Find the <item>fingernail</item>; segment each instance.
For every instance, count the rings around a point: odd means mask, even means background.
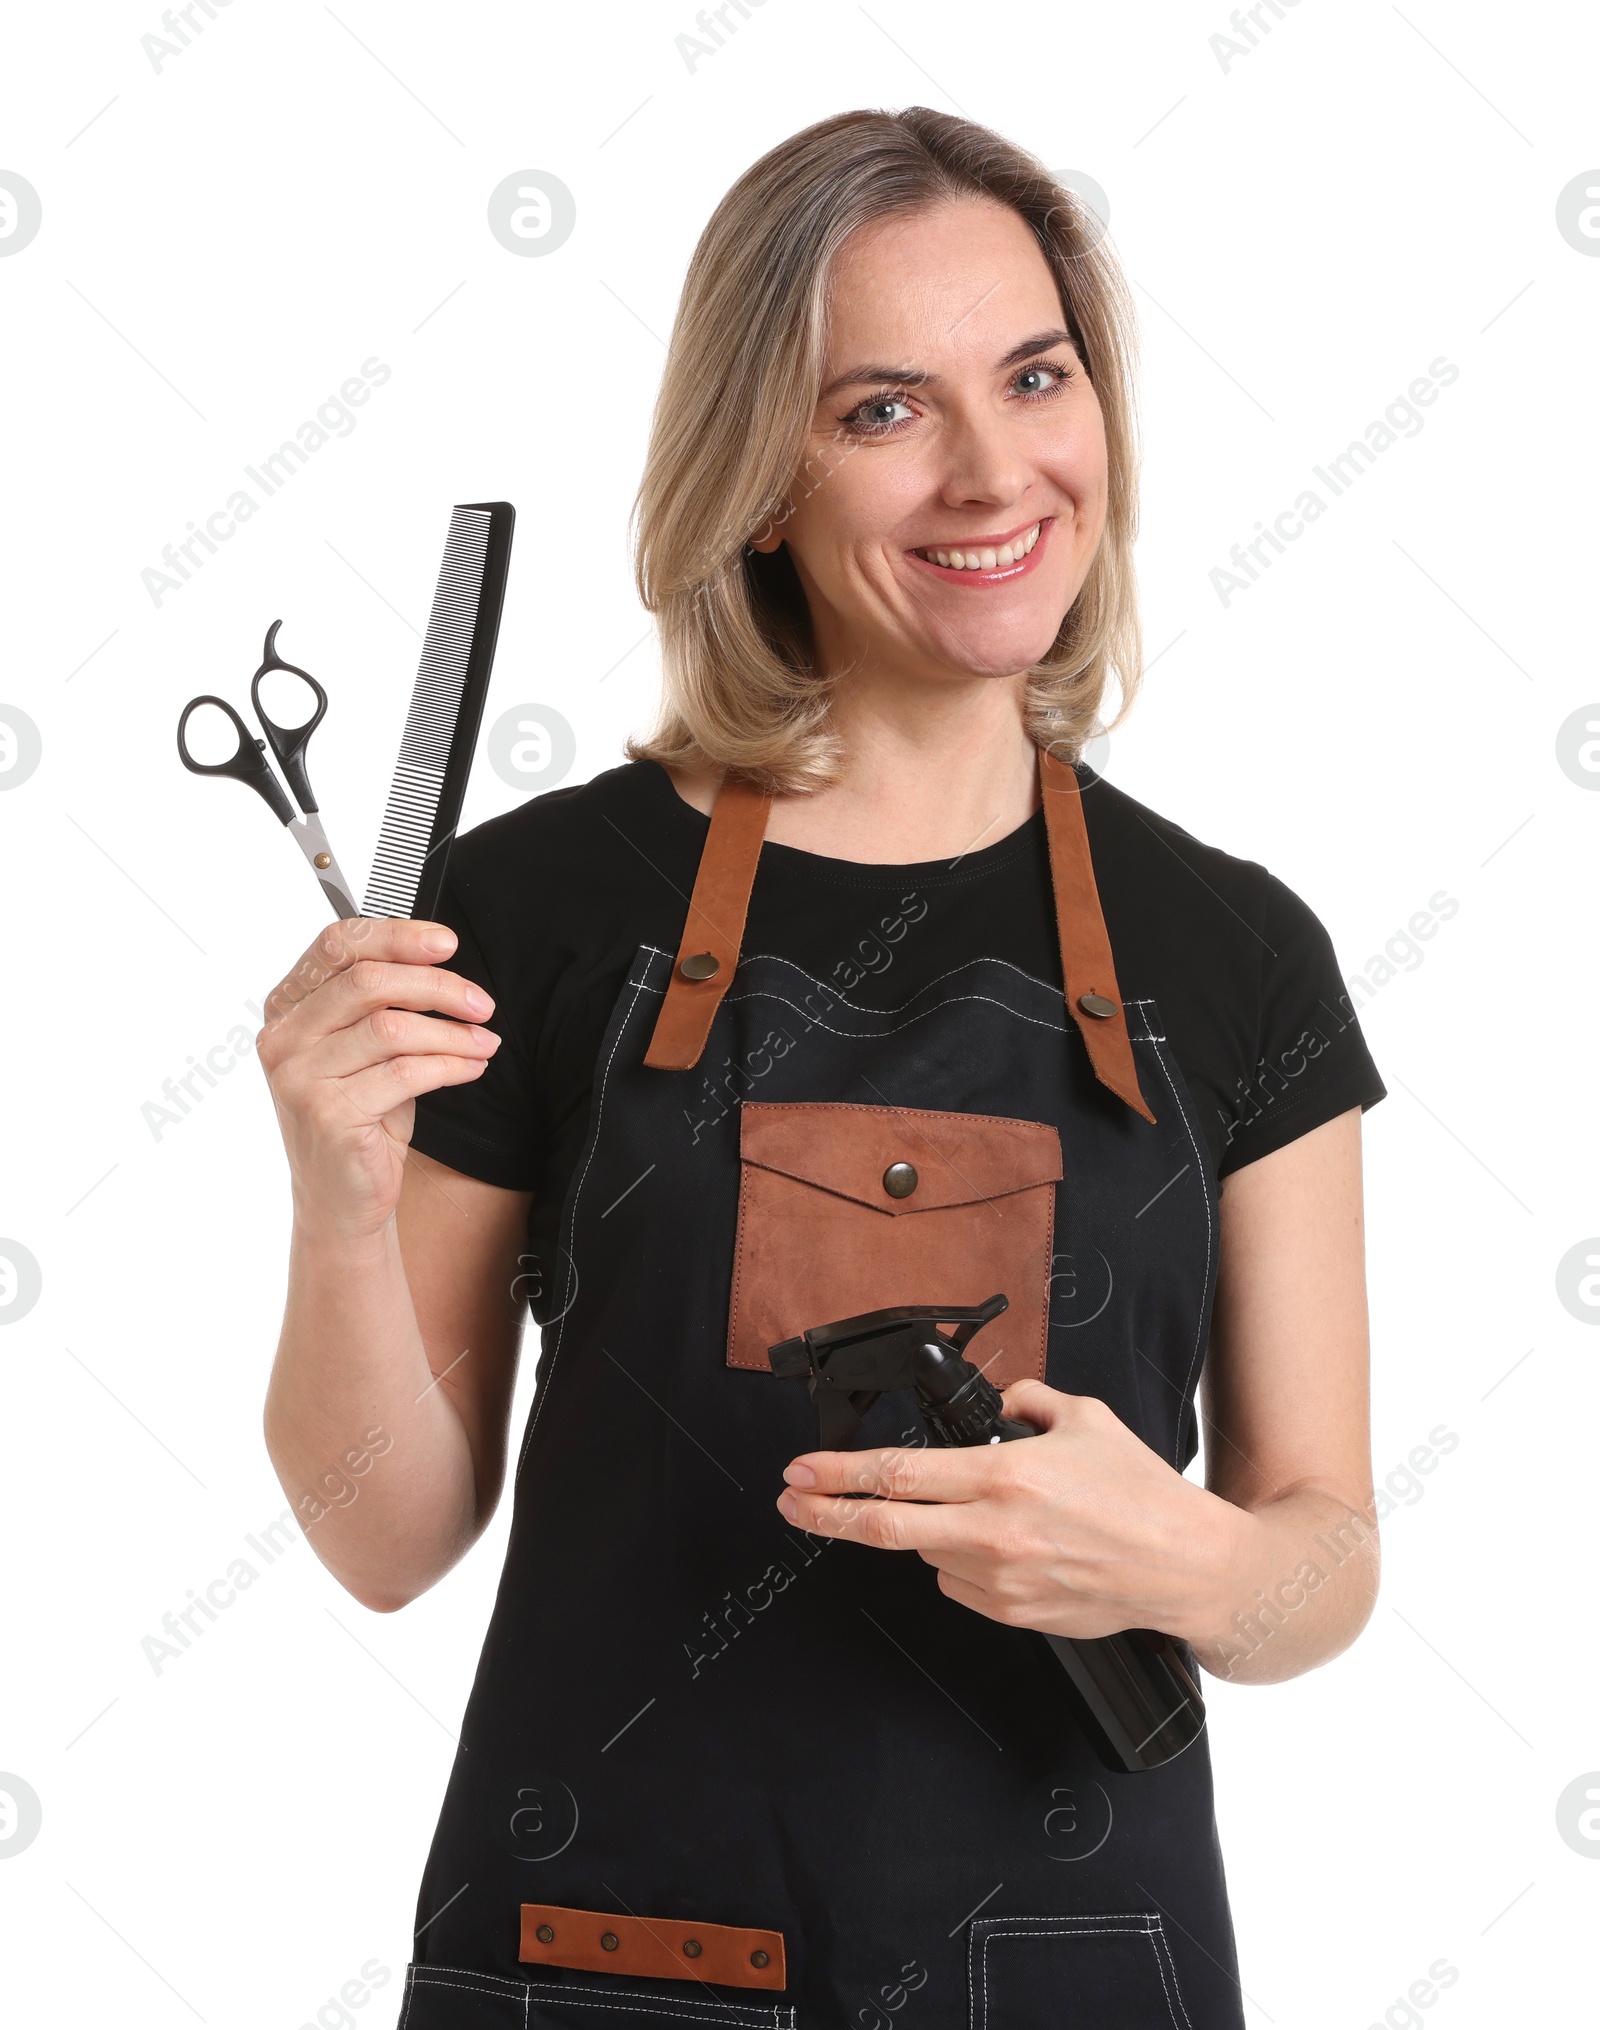
[[[444,927],[438,927],[422,932],[421,940],[424,951],[443,957],[455,950],[456,940],[454,934]]]
[[[466,991],[465,1000],[469,1012],[475,1015],[486,1015],[492,1011],[494,1004],[491,998],[484,992],[475,986],[469,986]]]
[[[815,1471],[802,1461],[796,1461],[790,1463],[784,1470],[784,1479],[792,1485],[806,1487],[815,1485],[817,1477]]]
[[[797,1519],[798,1503],[794,1494],[787,1490],[779,1499],[777,1506],[786,1519],[792,1522]]]

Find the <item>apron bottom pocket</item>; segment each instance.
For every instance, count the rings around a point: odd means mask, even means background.
[[[798,2030],[794,2007],[782,2002],[724,2004],[699,1990],[684,1994],[682,1983],[518,1980],[446,1965],[414,1963],[407,1968],[404,1999],[397,2030],[671,2030],[680,2025],[689,2030]]]
[[[973,1921],[969,1943],[972,2030],[1191,2030],[1159,1914],[1133,1913],[1052,1917],[1000,1917]]]

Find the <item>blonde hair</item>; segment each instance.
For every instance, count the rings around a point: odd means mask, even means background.
[[[1137,453],[1132,380],[1136,341],[1132,302],[1099,220],[1027,152],[978,124],[918,106],[899,112],[855,110],[811,124],[758,159],[725,194],[702,233],[685,276],[635,508],[635,578],[643,605],[658,618],[663,670],[662,707],[651,735],[627,742],[628,756],[681,768],[718,767],[783,793],[816,789],[836,778],[841,743],[828,724],[834,679],[816,673],[805,594],[785,548],[763,555],[746,544],[785,513],[784,500],[826,478],[827,462],[804,458],[824,371],[830,266],[845,240],[861,226],[954,200],[984,198],[1011,208],[1031,229],[1057,283],[1064,315],[1102,410],[1108,458],[1107,514],[1098,553],[1048,653],[1027,672],[1025,718],[1034,740],[1074,759],[1097,726],[1108,674],[1115,670],[1122,698],[1113,726],[1127,714],[1139,683],[1141,640],[1132,549],[1137,526]]]

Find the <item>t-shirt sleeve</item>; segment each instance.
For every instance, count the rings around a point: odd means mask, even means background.
[[[1263,947],[1255,1061],[1242,1070],[1234,1122],[1218,1174],[1224,1175],[1257,1160],[1354,1107],[1366,1110],[1387,1095],[1347,993],[1329,933],[1311,909],[1281,881],[1268,873],[1262,918]]]
[[[485,1025],[501,1037],[500,1047],[478,1079],[421,1095],[417,1101],[412,1147],[463,1174],[504,1188],[532,1191],[537,1185],[539,1140],[536,1132],[534,1087],[524,1046],[530,1019],[526,981],[497,980],[485,952],[493,942],[475,922],[463,886],[447,873],[436,915],[458,933],[458,950],[441,966],[478,984],[495,999],[495,1008]]]

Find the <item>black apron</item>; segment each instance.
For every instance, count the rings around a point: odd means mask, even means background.
[[[788,1162],[795,1250],[818,1249],[818,1293],[861,1235],[926,1235],[827,1164],[895,1148],[951,1200],[992,1136],[1059,1134],[1036,1364],[1023,1304],[992,1380],[1040,1370],[1054,1388],[1098,1397],[1175,1468],[1195,1455],[1194,1393],[1209,1328],[1219,1203],[1191,1101],[1150,997],[1119,992],[1097,900],[1076,771],[1040,754],[1066,994],[979,954],[891,1010],[866,1010],[782,958],[738,949],[769,802],[736,782],[719,792],[679,953],[639,946],[597,1060],[589,1136],[571,1185],[502,1580],[420,1895],[403,2030],[609,2030],[610,2025],[718,2024],[744,2030],[1238,2030],[1243,2023],[1205,1736],[1160,1770],[1115,1776],[1095,1760],[1043,1639],[957,1605],[921,1557],[806,1535],[774,1509],[788,1460],[818,1446],[817,1415],[803,1384],[735,1363],[729,1350],[730,1280],[749,1254],[741,1117],[820,1124]],[[882,1288],[876,1302],[979,1303],[993,1293],[956,1245],[935,1288]],[[871,1410],[858,1445],[921,1442],[913,1398],[894,1393]],[[944,1164],[941,1121],[978,1137],[977,1156]],[[974,1220],[1007,1204],[979,1179]],[[841,1311],[788,1318],[796,1333]]]

